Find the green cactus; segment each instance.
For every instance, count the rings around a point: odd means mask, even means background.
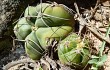
[[[63,64],[67,64],[68,66],[68,64],[75,65],[79,65],[80,67],[80,64],[82,68],[83,67],[87,64],[89,57],[90,53],[88,48],[85,46],[84,42],[82,42],[80,38],[79,38],[77,34],[73,33],[71,34],[59,43],[58,50],[58,55],[60,60]]]
[[[64,39],[67,35],[68,37],[68,34],[74,30],[73,25],[75,24],[74,20],[73,15],[71,15],[67,9],[62,5],[54,3],[53,4],[45,3],[41,3],[36,6],[28,6],[25,11],[24,16],[24,18],[20,19],[17,24],[16,24],[14,28],[14,32],[17,38],[21,40],[25,40],[25,48],[26,52],[30,58],[32,58],[34,60],[38,60],[42,57],[44,50],[47,50],[47,46],[51,46],[48,44],[47,43],[48,39],[50,39],[50,41],[54,40],[54,39],[58,41]],[[31,28],[33,28],[34,26],[35,30]]]

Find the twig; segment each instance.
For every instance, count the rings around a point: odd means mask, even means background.
[[[3,70],[7,70],[12,67],[18,64],[25,63],[27,62],[36,63],[30,59],[20,59],[22,60],[14,61],[9,63],[3,67]]]
[[[109,44],[110,44],[110,40],[105,37],[101,35],[95,30],[91,27],[87,26],[88,29],[96,35],[103,40],[104,40]]]
[[[105,37],[101,35],[95,30],[94,31],[93,27],[89,26],[90,23],[87,23],[85,19],[80,15],[78,7],[76,3],[74,3],[77,13],[78,13],[79,19],[77,19],[82,27],[80,28],[79,33],[80,33],[85,25],[86,25],[87,28],[96,35],[100,38],[105,41],[109,44],[110,44],[110,40]],[[98,1],[99,1],[100,0],[98,0]]]
[[[80,23],[78,35],[80,34],[85,25],[85,21],[82,21],[85,19],[81,17],[83,16],[80,15],[78,7],[76,1],[74,4],[76,10],[79,17],[79,23]]]
[[[100,1],[98,0],[97,1],[97,2],[94,8],[95,9],[91,9],[92,11],[90,17],[87,19],[91,19],[95,14],[99,5]]]

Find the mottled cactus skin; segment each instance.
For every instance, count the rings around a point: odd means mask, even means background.
[[[83,67],[87,64],[89,57],[90,53],[88,48],[85,46],[84,42],[82,42],[80,38],[79,38],[77,34],[73,33],[71,34],[59,43],[58,50],[58,56],[60,60],[63,64],[68,64],[66,65],[70,64],[77,65],[81,65],[81,67]]]
[[[55,4],[47,6],[43,13],[43,14],[47,14],[45,15],[41,18],[42,17],[37,18],[36,23],[35,21],[35,26],[40,27],[47,27],[48,24],[49,27],[60,26],[69,26],[67,25],[72,26],[74,25],[74,19],[72,15],[66,10],[64,6],[58,4]],[[39,15],[39,14],[38,13],[38,15]],[[46,17],[46,15],[47,15],[47,16]],[[49,16],[48,17],[48,15],[49,15]],[[44,22],[45,22],[45,23],[44,24]]]
[[[36,38],[35,31],[33,31],[26,37],[25,41],[26,40],[25,44],[25,48],[26,52],[31,59],[35,60],[39,60],[43,54],[42,54],[44,50],[43,49],[39,43],[38,39]]]
[[[24,40],[27,35],[31,33],[32,29],[31,31],[31,25],[28,25],[32,23],[31,21],[25,18],[21,18],[15,26],[14,28],[14,32],[17,38],[21,40]]]
[[[46,44],[46,43],[48,39],[46,38],[49,38],[59,40],[64,38],[72,31],[72,27],[68,26],[63,26],[61,27],[53,27],[49,28],[47,27],[43,28],[39,28],[36,32],[36,35],[41,45],[45,50],[47,48],[45,47],[49,44]]]

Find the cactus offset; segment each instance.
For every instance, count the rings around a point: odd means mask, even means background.
[[[84,43],[85,42],[80,41],[82,40],[76,35],[78,34],[73,33],[71,34],[59,43],[58,50],[58,55],[60,60],[63,64],[67,64],[67,65],[71,63],[71,64],[75,65],[79,65],[80,66],[81,64],[82,67],[86,65],[88,61],[89,57],[89,53],[90,55],[89,50]]]

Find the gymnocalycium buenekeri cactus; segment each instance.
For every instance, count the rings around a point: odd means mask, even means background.
[[[77,64],[79,67],[81,64],[81,67],[84,67],[87,63],[88,62],[90,53],[89,50],[85,44],[80,38],[79,36],[78,38],[78,35],[74,33],[72,33],[59,43],[58,48],[58,54],[60,61],[64,64],[71,65],[69,64],[74,65],[76,65],[77,68]]]
[[[45,47],[50,46],[47,43],[47,38],[48,38],[52,40],[56,39],[58,41],[64,39],[67,35],[68,37],[68,34],[74,30],[73,25],[75,24],[73,16],[71,13],[70,9],[65,6],[61,4],[53,3],[52,4],[46,3],[41,3],[36,6],[28,6],[25,11],[23,19],[20,19],[16,25],[15,24],[14,30],[15,36],[20,40],[25,40],[25,48],[26,52],[30,58],[32,58],[34,60],[39,60],[43,54],[41,53],[43,53],[45,49],[48,49]]]

